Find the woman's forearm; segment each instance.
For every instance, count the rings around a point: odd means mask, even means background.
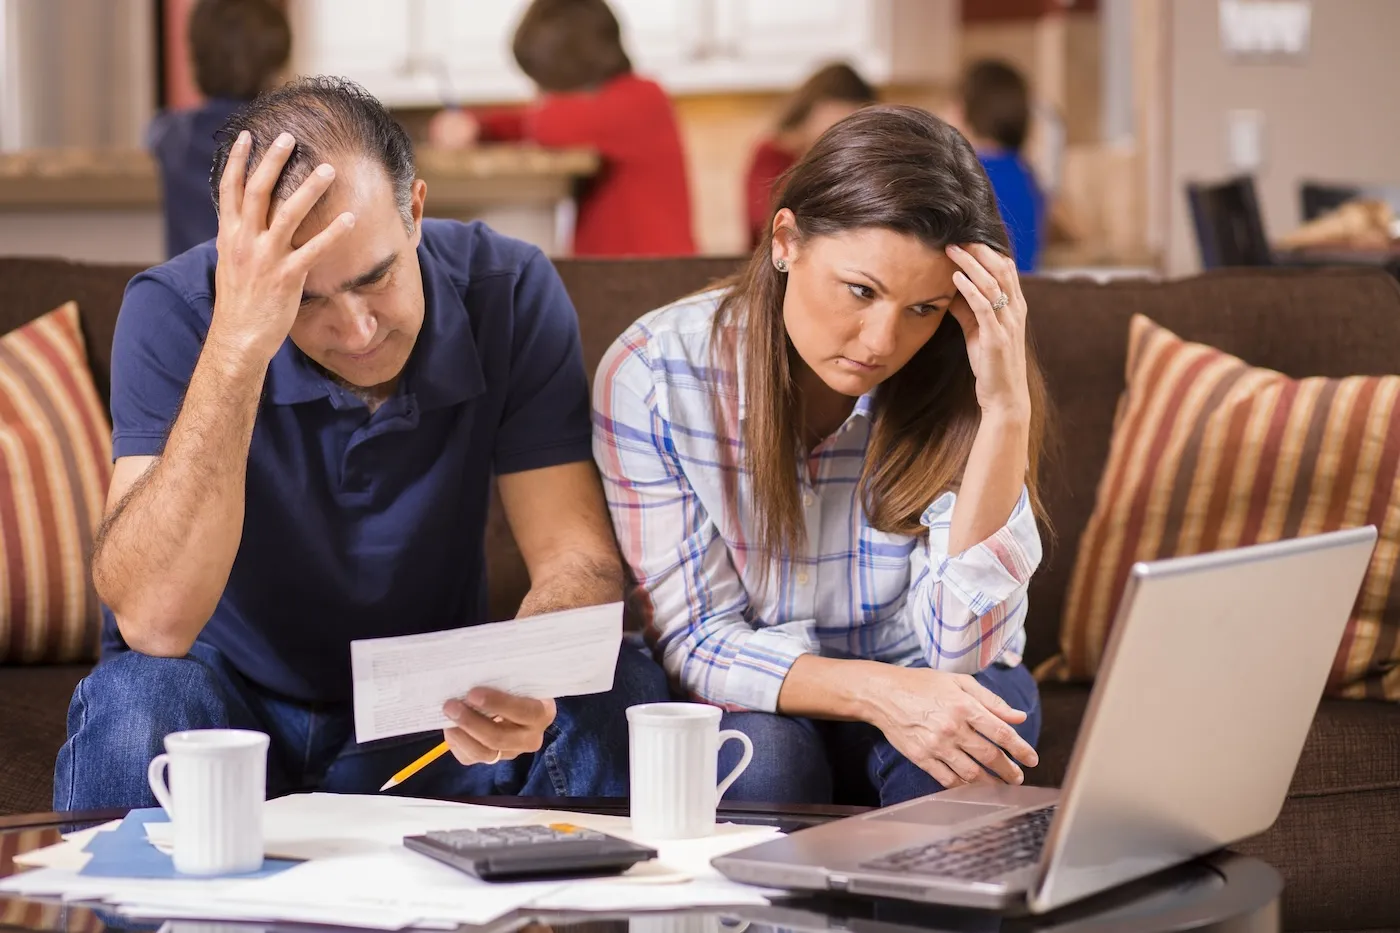
[[[828,720],[870,721],[871,712],[870,683],[883,665],[877,662],[848,659],[826,658],[808,653],[794,662],[782,684],[778,699],[778,712],[786,715]]]
[[[1030,422],[1029,413],[984,413],[972,448],[958,494],[949,535],[949,554],[959,554],[989,538],[1006,524],[1022,493],[1026,480]]]

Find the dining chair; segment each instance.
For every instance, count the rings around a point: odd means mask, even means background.
[[[1274,264],[1253,180],[1251,176],[1240,176],[1217,184],[1187,183],[1186,192],[1195,228],[1202,265],[1207,269],[1231,266],[1265,266]]]

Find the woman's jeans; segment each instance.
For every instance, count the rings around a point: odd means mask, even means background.
[[[755,750],[753,762],[725,795],[725,800],[781,803],[842,804],[886,806],[943,790],[939,783],[896,750],[877,728],[866,723],[821,721],[760,712],[726,712],[721,728],[741,730],[751,738]],[[1039,735],[1041,716],[1037,686],[1023,664],[1010,668],[994,665],[975,676],[978,682],[1027,715],[1025,722],[1013,728],[1034,747]],[[720,750],[719,775],[726,775],[737,764],[742,752],[738,742],[727,742]]]

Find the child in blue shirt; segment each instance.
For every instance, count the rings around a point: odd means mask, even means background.
[[[1029,91],[1024,77],[1010,65],[985,59],[971,65],[963,79],[960,124],[976,151],[994,190],[1000,211],[1011,238],[1017,269],[1022,273],[1036,271],[1046,228],[1045,198],[1022,152],[1028,131],[1030,115]]]

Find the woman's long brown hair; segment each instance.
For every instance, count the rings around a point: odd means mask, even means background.
[[[928,112],[912,107],[873,107],[857,113],[831,128],[786,176],[773,210],[791,209],[801,240],[876,227],[915,237],[936,250],[951,244],[983,243],[1009,256],[1011,247],[989,182],[971,146],[956,130]],[[802,364],[786,334],[782,315],[786,276],[772,265],[771,224],[744,271],[729,281],[713,325],[716,371],[741,373],[745,415],[740,428],[756,526],[751,548],[770,562],[800,551],[806,537],[799,483],[799,457],[804,457],[801,406],[793,370]],[[875,395],[872,432],[860,478],[861,500],[870,524],[878,530],[913,536],[925,532],[919,518],[938,494],[958,489],[981,418],[974,380],[960,324],[948,313],[931,339]],[[1038,480],[1045,443],[1049,399],[1031,347],[1027,347],[1031,418],[1027,486],[1036,516],[1045,521]],[[735,413],[723,414],[738,396],[733,392],[716,392],[717,424],[737,424]]]

